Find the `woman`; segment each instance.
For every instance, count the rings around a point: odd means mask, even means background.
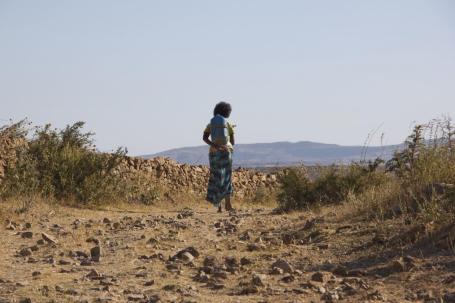
[[[221,202],[225,198],[225,209],[229,211],[233,210],[230,199],[233,191],[231,179],[232,171],[232,157],[234,142],[234,135],[233,126],[227,120],[231,113],[232,109],[230,104],[225,102],[220,102],[215,106],[213,116],[206,128],[203,135],[203,139],[210,147],[209,155],[210,173],[206,199],[218,208],[218,212],[222,212]]]

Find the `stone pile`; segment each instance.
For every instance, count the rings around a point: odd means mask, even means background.
[[[147,159],[136,157],[125,157],[122,162],[119,169],[119,173],[128,175],[129,174],[141,173],[147,176],[151,181],[160,185],[173,192],[186,192],[200,194],[205,194],[209,176],[209,167],[201,165],[197,165],[181,164],[169,158],[159,157]],[[264,173],[258,171],[242,168],[234,169],[232,178],[234,189],[234,195],[239,198],[254,197],[259,189],[270,192],[277,188],[278,183],[276,174]]]

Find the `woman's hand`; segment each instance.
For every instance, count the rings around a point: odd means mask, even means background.
[[[226,145],[217,145],[216,147],[218,151],[229,151],[229,147]]]

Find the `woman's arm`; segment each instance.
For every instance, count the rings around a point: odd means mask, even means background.
[[[204,132],[203,137],[203,141],[210,146],[217,148],[219,147],[209,139],[210,133],[206,132]]]

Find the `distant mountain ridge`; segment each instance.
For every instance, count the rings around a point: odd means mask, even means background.
[[[307,141],[294,142],[296,143],[288,142],[260,143],[248,144],[238,144],[235,146],[234,159],[234,166],[255,167],[284,166],[300,164],[313,165],[319,164],[324,165],[339,163],[347,163],[364,159],[368,160],[378,157],[385,159],[389,159],[395,150],[402,148],[403,144],[380,146],[345,146],[334,144],[330,144]],[[171,158],[181,163],[197,165],[201,164],[208,165],[208,145],[201,145],[203,146],[187,147],[168,150],[154,154],[141,156],[147,158],[162,156]]]

